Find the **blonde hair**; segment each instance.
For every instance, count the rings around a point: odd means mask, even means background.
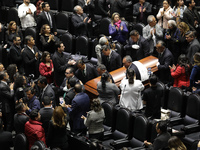
[[[61,128],[66,126],[66,114],[64,112],[62,107],[60,106],[56,106],[58,107],[54,107],[56,108],[54,109],[52,118],[53,124],[54,126],[59,127]]]
[[[116,12],[112,14],[111,21],[112,27],[114,24],[114,18],[117,14],[120,18],[120,14]]]
[[[184,22],[180,22],[178,25],[178,28],[182,28],[183,29],[183,33],[181,34],[185,35],[186,32],[190,31],[190,29],[188,25]]]
[[[168,141],[168,145],[170,149],[171,150],[187,150],[186,146],[185,146],[181,140],[177,137],[176,136],[172,136]]]

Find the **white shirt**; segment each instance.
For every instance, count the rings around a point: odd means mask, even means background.
[[[144,88],[144,86],[140,80],[134,80],[134,84],[129,84],[129,83],[128,79],[124,78],[121,82],[120,84],[121,92],[120,100],[119,102],[120,106],[121,106],[130,110],[133,111],[140,109],[144,108],[143,107],[141,95],[141,92]]]
[[[34,13],[36,10],[36,9],[35,5],[34,5],[30,3],[29,4],[28,6],[23,3],[24,4],[21,4],[18,8],[18,15],[20,19],[23,30],[24,29],[28,27],[32,27],[37,25],[36,24],[34,17]],[[33,14],[26,14],[26,13],[29,9],[30,7],[30,9],[32,13]]]

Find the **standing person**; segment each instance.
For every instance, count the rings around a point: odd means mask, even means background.
[[[168,20],[172,19],[173,18],[172,13],[173,11],[170,5],[170,0],[164,0],[163,3],[163,8],[160,8],[160,9],[156,17],[157,17],[158,21],[159,19],[158,23],[164,30],[165,33],[166,29],[168,29]]]
[[[177,137],[176,136],[172,136],[168,141],[168,146],[170,149],[171,150],[187,150],[186,146],[185,146],[181,140]]]
[[[55,52],[55,44],[58,40],[59,42],[59,40],[55,35],[51,34],[51,29],[49,25],[48,24],[44,24],[41,28],[40,33],[41,34],[40,39],[42,46],[42,51],[47,51],[52,54],[53,53]]]
[[[26,29],[28,27],[32,27],[36,26],[36,23],[34,17],[34,13],[36,10],[36,8],[34,4],[30,3],[30,0],[23,0],[24,3],[19,6],[18,9],[18,15],[20,19],[21,23],[22,29]]]
[[[34,74],[36,78],[39,76],[39,65],[40,57],[41,57],[38,49],[35,45],[35,41],[33,37],[29,35],[25,37],[25,41],[26,45],[23,52],[22,53],[23,60],[24,64],[24,69],[26,76],[29,76],[30,74]]]
[[[5,124],[5,129],[6,131],[10,131],[11,132],[13,128],[12,126],[13,126],[12,120],[13,116],[12,112],[13,100],[14,92],[13,88],[14,84],[12,82],[9,86],[8,83],[7,84],[9,77],[8,73],[5,70],[0,72],[0,102],[2,105],[1,112],[2,110],[2,119]]]
[[[101,103],[104,103],[102,102],[106,101],[110,102],[114,104],[118,103],[118,95],[120,92],[119,88],[113,83],[110,82],[110,78],[108,72],[106,72],[102,74],[101,77],[101,81],[97,83],[97,90],[99,94],[99,98]]]
[[[104,110],[101,106],[99,99],[93,99],[91,103],[91,112],[90,110],[87,114],[87,117],[86,117],[82,115],[81,118],[84,119],[84,123],[87,128],[88,126],[89,138],[94,139],[102,140],[103,139],[104,131],[103,122],[105,117]]]
[[[146,0],[139,0],[139,2],[133,5],[133,15],[137,17],[138,22],[144,23],[146,26],[147,22],[147,17],[150,13],[151,14],[152,7],[150,3],[145,1]]]
[[[8,27],[8,29],[5,34],[5,43],[7,44],[7,48],[11,48],[10,47],[13,43],[13,39],[15,36],[19,36],[22,42],[23,40],[23,35],[21,31],[17,25],[15,21],[10,21]]]
[[[143,104],[146,104],[145,115],[147,117],[153,120],[154,119],[160,119],[161,115],[161,99],[164,93],[164,91],[157,86],[157,80],[158,80],[156,76],[157,75],[151,75],[149,81],[150,79],[150,87],[144,90],[143,96],[142,100],[143,98]]]
[[[85,0],[87,1],[83,0],[78,0],[78,5],[81,6],[84,12],[89,15],[89,18],[90,16],[93,21],[95,19],[94,14],[95,7],[94,2],[94,0]]]
[[[31,148],[34,143],[34,142],[38,141],[42,141],[46,146],[45,134],[44,130],[42,126],[42,123],[40,122],[41,116],[37,109],[36,109],[32,111],[29,116],[30,118],[28,122],[26,122],[25,127],[25,134],[28,140],[29,146],[29,150],[31,150]]]
[[[189,87],[190,85],[190,64],[188,58],[185,56],[187,55],[181,54],[178,59],[178,62],[176,66],[173,63],[173,66],[169,66],[171,72],[171,76],[174,78],[174,82],[173,86],[176,87],[182,88],[185,87]]]
[[[37,22],[37,28],[38,32],[39,32],[41,28],[44,24],[48,24],[50,27],[52,33],[54,33],[54,35],[57,35],[57,29],[54,17],[52,13],[50,11],[50,7],[48,3],[49,2],[44,2],[43,1],[42,6],[43,11],[38,15]]]
[[[55,148],[59,148],[63,150],[67,150],[68,148],[68,144],[67,127],[67,117],[61,106],[58,106],[54,109],[52,118],[49,123],[49,128],[47,138],[47,145],[50,146],[51,149]]]
[[[184,5],[184,0],[176,0],[176,3],[174,7],[173,6],[173,11],[172,16],[175,18],[177,25],[181,22],[183,21],[183,13],[186,9],[187,7],[188,6]]]
[[[126,40],[127,40],[127,36],[128,30],[126,26],[125,22],[124,22],[120,20],[120,16],[119,13],[116,12],[112,14],[111,20],[111,24],[109,24],[109,33],[112,37],[113,40],[117,40],[119,43],[124,44],[125,44]]]
[[[126,77],[122,80],[120,84],[121,94],[119,103],[121,107],[123,107],[129,109],[131,111],[133,111],[138,110],[143,108],[141,93],[141,92],[144,88],[144,86],[140,80],[136,80],[135,74],[134,70],[130,69],[128,69],[127,74],[127,79]]]
[[[50,53],[46,51],[44,51],[41,58],[41,62],[39,66],[39,71],[41,75],[46,77],[47,78],[47,82],[50,84],[53,83],[53,78],[54,68],[53,63],[50,57]]]

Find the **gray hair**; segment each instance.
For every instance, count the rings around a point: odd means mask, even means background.
[[[97,70],[99,68],[101,70],[106,70],[106,66],[102,64],[100,64],[97,66]]]
[[[105,45],[105,43],[109,40],[105,37],[101,37],[99,40],[99,44],[101,45]]]
[[[173,20],[169,20],[168,23],[169,26],[172,27],[176,27],[177,25],[175,21]]]
[[[127,55],[123,58],[126,59],[126,62],[132,62],[132,60],[131,56]]]
[[[152,19],[156,17],[153,15],[149,15],[147,19],[147,22],[148,24],[154,20]]]
[[[77,9],[81,6],[77,5],[74,7],[74,11],[76,12],[80,9]]]
[[[25,44],[28,44],[28,41],[32,40],[30,39],[34,37],[30,35],[27,35],[25,38]]]
[[[159,44],[163,47],[165,47],[165,42],[161,40],[157,41],[157,44]]]

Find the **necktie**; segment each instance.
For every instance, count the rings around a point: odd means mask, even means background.
[[[141,8],[140,20],[143,20],[143,6],[140,6]]]
[[[49,22],[50,27],[52,28],[52,22],[50,14],[47,12],[47,18]]]

